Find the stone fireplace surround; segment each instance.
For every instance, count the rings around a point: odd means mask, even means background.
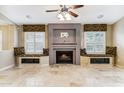
[[[55,64],[56,64],[56,51],[73,51],[73,64],[75,64],[79,65],[80,63],[80,29],[81,25],[79,23],[73,24],[74,23],[70,24],[48,24],[48,28],[49,44],[49,63],[50,65]],[[60,38],[61,35],[59,34],[62,32],[67,32],[69,34],[68,38],[64,39],[65,38]]]

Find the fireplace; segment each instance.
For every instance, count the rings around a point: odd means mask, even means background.
[[[62,64],[73,64],[73,51],[56,51],[56,63],[59,64],[59,63]]]
[[[48,28],[49,42],[49,63],[50,65],[58,63],[68,63],[75,64],[79,65],[80,63],[80,44],[81,46],[80,41],[80,27],[81,25],[77,23],[73,24],[48,24]]]

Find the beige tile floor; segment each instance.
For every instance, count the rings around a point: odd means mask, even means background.
[[[21,69],[14,68],[4,71],[0,72],[0,86],[3,87],[103,87],[124,86],[124,69],[122,69],[115,67],[111,67],[99,66],[87,67],[82,67],[78,65],[72,65],[68,64],[64,65],[64,64],[59,65],[47,66],[43,66],[36,64],[23,64]]]

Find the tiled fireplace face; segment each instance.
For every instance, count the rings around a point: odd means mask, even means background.
[[[71,59],[70,64],[71,63],[76,64],[80,64],[80,24],[48,24],[48,28],[49,40],[49,60],[50,64],[62,63],[62,62],[63,61],[63,63],[69,63],[62,60],[60,60],[61,62],[58,62],[58,61],[58,57],[60,55],[64,58],[65,57],[70,56],[68,55],[72,56]],[[61,55],[62,52],[62,51],[66,53],[66,55]],[[72,53],[70,52],[71,50],[72,52]],[[61,53],[58,53],[59,52]]]

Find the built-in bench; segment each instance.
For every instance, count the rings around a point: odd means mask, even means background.
[[[49,65],[49,58],[48,49],[43,49],[43,54],[25,54],[25,52],[24,47],[18,47],[14,48],[15,61],[15,65],[20,68],[22,65],[22,63],[25,63],[21,61],[28,60],[28,59],[31,60],[36,60],[40,61],[38,63],[41,65],[45,65],[43,66]]]
[[[114,66],[116,63],[116,47],[108,47],[107,45],[106,49],[106,53],[104,54],[87,54],[85,49],[81,49],[81,51],[80,62],[81,66],[85,66],[98,65],[103,65]]]

